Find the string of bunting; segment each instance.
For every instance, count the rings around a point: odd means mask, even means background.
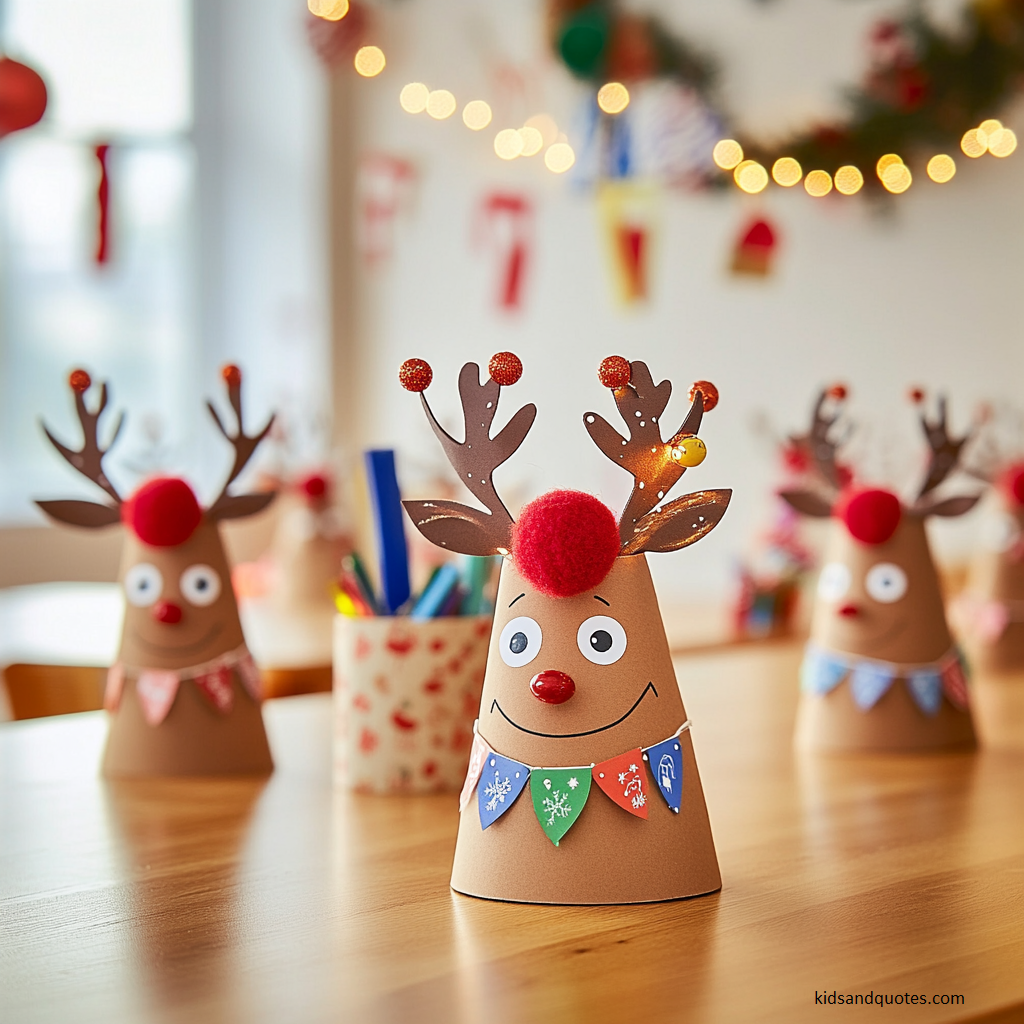
[[[642,764],[646,762],[662,796],[671,810],[678,815],[681,803],[683,770],[680,735],[692,725],[688,719],[670,737],[646,748],[634,748],[602,762],[583,766],[551,767],[530,766],[499,754],[488,745],[474,726],[474,740],[467,777],[460,798],[460,811],[466,809],[475,788],[482,830],[487,828],[507,812],[529,783],[534,812],[542,829],[555,846],[578,819],[589,797],[594,782],[618,807],[646,821],[648,815],[649,790]]]
[[[937,662],[913,665],[902,665],[880,660],[850,656],[809,643],[801,671],[801,686],[807,692],[823,696],[830,692],[849,676],[853,700],[862,711],[868,711],[887,693],[897,678],[904,678],[912,698],[923,713],[932,717],[939,712],[943,694],[958,708],[966,709],[969,701],[965,673],[961,653],[955,646]]]

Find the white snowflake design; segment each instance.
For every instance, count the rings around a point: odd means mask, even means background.
[[[572,808],[568,795],[559,790],[554,790],[550,797],[545,797],[543,801],[543,809],[548,815],[547,826],[552,826],[557,818],[565,818],[571,816]]]
[[[501,780],[499,772],[495,771],[495,777],[493,782],[489,783],[485,786],[485,795],[491,798],[484,804],[487,811],[492,812],[496,810],[498,803],[505,803],[505,797],[511,794],[512,785],[509,776]]]

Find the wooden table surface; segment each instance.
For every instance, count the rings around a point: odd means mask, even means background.
[[[330,707],[327,695],[296,697],[265,705],[278,770],[268,782],[199,780],[105,784],[95,776],[106,724],[100,712],[0,726],[0,1017],[4,1023],[168,1022],[443,1022],[453,1024],[520,1022],[801,1021],[1024,1021],[1024,753],[834,759],[796,757],[790,748],[799,649],[781,643],[678,661],[724,879],[721,893],[676,903],[626,907],[570,908],[509,905],[458,896],[447,885],[458,814],[454,797],[376,798],[332,792],[329,779]],[[963,995],[963,1005],[816,1006],[814,992]]]

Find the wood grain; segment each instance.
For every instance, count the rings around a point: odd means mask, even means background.
[[[329,784],[329,697],[313,695],[269,703],[265,710],[278,770],[268,782],[210,780],[103,783],[95,776],[106,723],[98,712],[0,727],[0,1020],[14,1022],[446,1022],[583,1022],[896,1020],[900,1021],[1024,1020],[1024,755],[1013,752],[823,758],[791,753],[798,648],[775,645],[677,661],[723,874],[722,892],[681,902],[632,907],[545,907],[504,904],[457,896],[447,886],[457,821],[455,797],[380,798],[334,793]],[[816,1007],[814,991],[964,994],[962,1006]]]

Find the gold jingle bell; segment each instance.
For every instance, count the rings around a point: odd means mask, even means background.
[[[682,439],[672,449],[672,458],[685,467],[690,468],[697,466],[703,462],[707,454],[706,446],[700,438],[695,436],[691,436]]]

